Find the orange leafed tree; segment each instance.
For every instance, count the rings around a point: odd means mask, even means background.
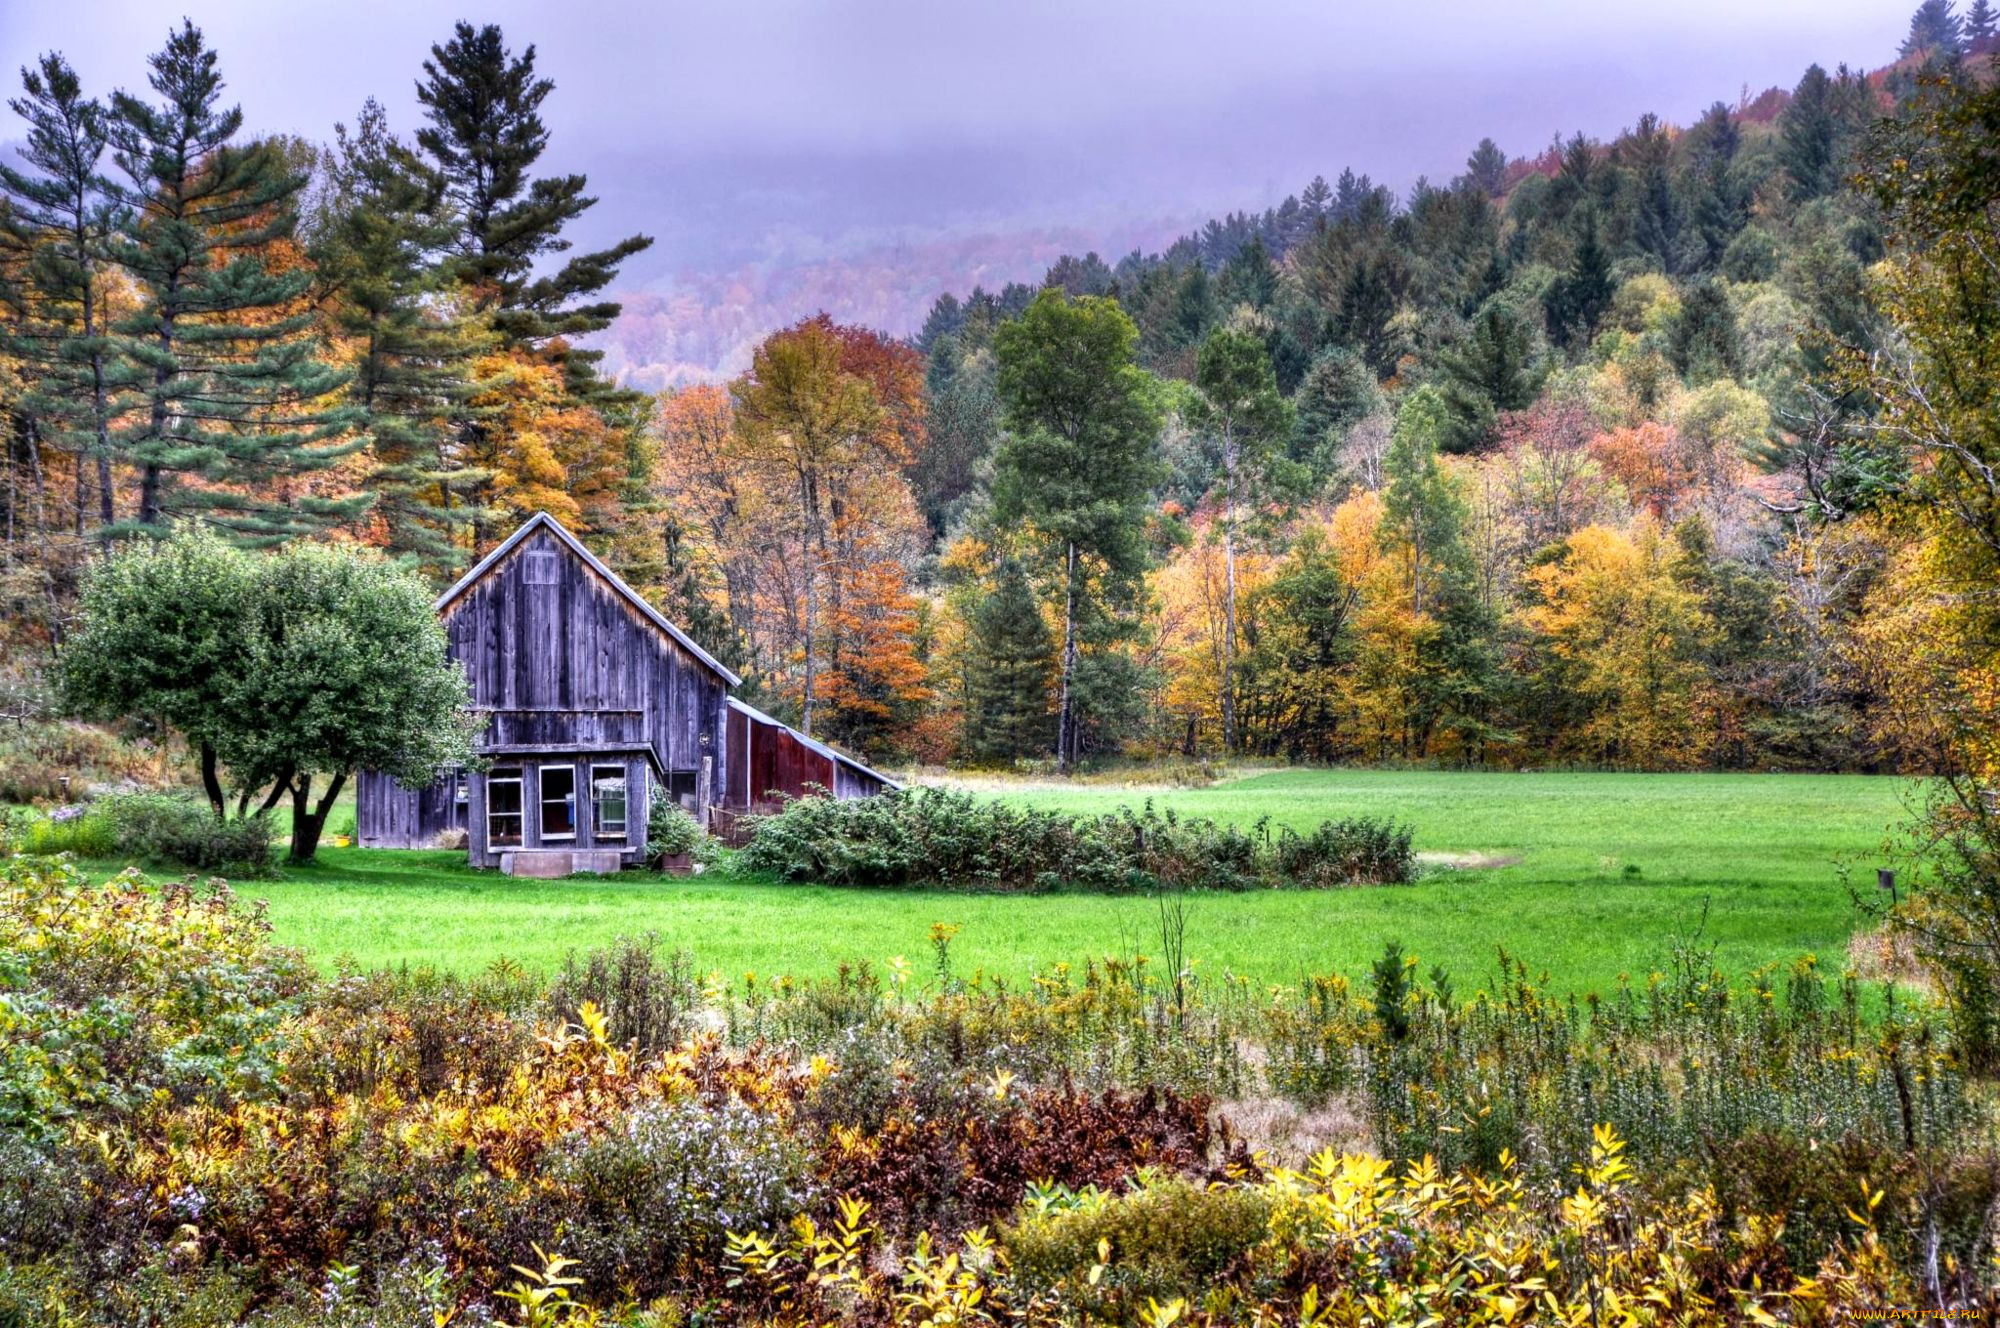
[[[745,496],[741,518],[756,525],[745,535],[764,550],[759,609],[783,625],[784,690],[796,700],[803,731],[880,742],[879,721],[927,695],[913,640],[913,602],[908,595],[904,559],[913,552],[922,527],[901,469],[921,439],[921,382],[910,363],[877,334],[839,327],[823,316],[774,334],[755,350],[751,371],[730,386],[734,417],[729,458],[754,492]]]

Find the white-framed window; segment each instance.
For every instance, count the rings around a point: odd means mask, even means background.
[[[594,817],[593,836],[600,840],[623,840],[628,828],[628,791],[626,767],[621,764],[611,765],[592,765],[591,770],[591,795]]]
[[[540,767],[540,820],[539,839],[543,841],[575,839],[577,830],[576,805],[576,766],[567,764],[559,765],[544,765]]]
[[[486,777],[487,840],[489,847],[518,846],[522,843],[523,811],[522,773],[520,767],[496,767]]]

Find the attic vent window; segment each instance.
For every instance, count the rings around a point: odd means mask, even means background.
[[[524,583],[531,585],[553,585],[557,583],[557,560],[554,551],[536,550],[525,554],[524,571]]]

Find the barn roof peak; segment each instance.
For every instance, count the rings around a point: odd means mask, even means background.
[[[538,530],[546,530],[583,562],[636,611],[733,686],[741,684],[741,677],[714,657],[656,609],[597,557],[572,533],[546,511],[536,511],[511,535],[476,564],[436,600],[435,608],[440,613],[508,556],[520,544]]]

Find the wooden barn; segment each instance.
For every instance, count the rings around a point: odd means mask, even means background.
[[[474,706],[486,716],[476,769],[454,772],[427,789],[405,789],[380,772],[363,771],[357,782],[357,835],[366,847],[420,847],[462,831],[472,864],[522,875],[559,876],[581,871],[609,872],[643,858],[651,791],[661,786],[698,815],[751,807],[750,788],[797,794],[814,782],[841,796],[865,796],[892,784],[866,768],[729,697],[740,679],[649,604],[552,517],[539,512],[440,597],[436,605],[446,627],[449,653],[465,669]],[[734,768],[738,753],[773,751],[792,742],[812,758],[774,758],[763,783]],[[751,741],[750,728],[776,730]]]

